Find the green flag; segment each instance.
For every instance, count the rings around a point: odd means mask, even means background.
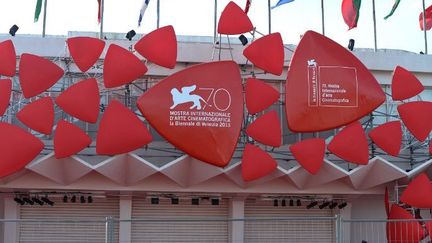
[[[400,2],[400,0],[396,0],[392,8],[390,13],[386,16],[383,18],[386,19],[393,15],[393,14],[398,6]]]
[[[41,12],[42,4],[42,0],[37,0],[36,8],[35,9],[34,22],[37,22],[39,18],[39,16]]]

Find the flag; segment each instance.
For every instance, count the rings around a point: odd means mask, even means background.
[[[295,1],[293,0],[279,0],[276,4],[275,6],[271,7],[271,9],[273,9],[281,5]]]
[[[247,14],[249,10],[250,6],[252,2],[252,0],[246,0],[246,4],[244,12]]]
[[[342,2],[342,6],[341,8],[343,17],[345,22],[348,26],[350,31],[353,28],[357,27],[357,23],[359,18],[359,13],[361,4],[361,0],[343,0]]]
[[[138,26],[140,26],[145,12],[148,6],[150,0],[144,0],[143,3],[142,7],[140,11],[138,23]]]
[[[432,27],[432,5],[425,9],[426,30],[430,30]],[[420,29],[423,30],[424,30],[423,21],[423,12],[420,12],[419,19]]]
[[[39,16],[41,12],[42,4],[42,0],[37,0],[36,8],[35,9],[34,22],[37,22],[39,18]]]
[[[98,23],[102,22],[101,21],[101,0],[97,0],[98,2]]]
[[[395,3],[394,3],[390,13],[386,16],[383,18],[386,19],[393,15],[393,14],[398,6],[400,2],[400,0],[395,0]]]

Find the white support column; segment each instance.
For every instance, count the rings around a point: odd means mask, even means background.
[[[351,238],[351,233],[350,235],[352,225],[347,223],[342,223],[341,225],[342,229],[339,230],[342,230],[342,239],[344,239],[344,243],[346,241],[349,241]],[[350,220],[352,218],[351,215],[352,204],[351,203],[347,203],[347,206],[344,208],[339,210],[339,213],[342,219],[346,220]]]
[[[229,225],[230,241],[228,242],[233,243],[243,243],[244,241],[244,221],[231,221]],[[245,202],[244,198],[231,198],[229,204],[229,217],[233,219],[243,219],[244,217]]]
[[[13,200],[13,197],[5,197],[4,200],[4,218],[7,219],[12,220],[21,218],[20,217],[20,208],[17,203]],[[18,242],[19,240],[19,230],[18,232],[19,227],[18,223],[11,222],[3,223],[4,227],[4,241],[2,242]]]
[[[120,220],[130,220],[132,216],[132,197],[130,196],[126,196],[124,197],[120,197],[119,205],[120,213],[119,211],[120,216]],[[120,222],[119,229],[119,241],[123,243],[130,243],[131,241],[131,222]]]

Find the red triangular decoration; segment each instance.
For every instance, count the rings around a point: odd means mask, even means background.
[[[295,158],[299,163],[302,167],[310,173],[314,175],[318,173],[322,165],[324,160],[325,150],[325,140],[320,138],[312,138],[314,139],[309,139],[298,142],[290,146],[289,148]]]
[[[386,227],[387,239],[389,243],[403,242],[404,243],[416,243],[422,240],[425,236],[425,231],[418,221],[408,221],[416,219],[411,214],[401,207],[395,204],[393,204],[391,208],[390,213],[388,219],[393,220],[402,220],[402,222],[395,221],[387,222]]]
[[[398,101],[408,99],[413,97],[417,95],[423,91],[424,87],[421,83],[412,73],[405,69],[399,66],[397,66],[394,71],[393,75],[391,88],[392,90],[392,100]]]
[[[235,3],[232,1],[230,1],[221,14],[218,25],[218,33],[221,34],[232,35],[245,33],[253,30],[253,25],[247,14]]]
[[[143,146],[151,142],[152,140],[152,136],[143,122],[133,113],[118,101],[112,100],[106,110],[101,120],[96,142],[96,154],[112,155],[130,152]]]
[[[99,39],[90,37],[73,37],[66,40],[71,56],[78,67],[82,72],[85,72],[93,66],[100,56],[105,46],[105,42]]]
[[[362,126],[359,122],[355,122],[342,129],[332,140],[328,146],[328,150],[344,160],[357,164],[364,165],[368,164],[369,158],[369,151],[367,138],[364,130]]]
[[[61,119],[57,124],[53,141],[54,145],[54,152],[57,159],[65,158],[75,154],[79,152],[91,144],[92,140],[90,137],[77,126]]]
[[[19,78],[23,94],[25,98],[30,98],[35,96],[45,91],[55,84],[63,75],[64,73],[63,69],[62,69],[54,63],[44,58],[34,55],[25,53],[21,55],[21,59],[19,65]]]
[[[414,207],[419,208],[432,208],[432,187],[431,182],[425,172],[416,177],[411,181],[403,192],[400,200],[405,203]]]
[[[15,76],[16,70],[16,57],[15,48],[12,41],[10,40],[5,40],[7,41],[0,42],[0,75],[11,77]]]
[[[47,135],[51,134],[54,121],[54,104],[51,97],[43,97],[27,105],[17,113],[16,117],[24,124],[30,128],[36,131]]]
[[[112,88],[127,84],[133,81],[142,76],[147,72],[147,68],[143,62],[137,57],[132,53],[125,49],[115,44],[111,44],[108,49],[104,62],[103,74],[104,82],[106,88]]]
[[[98,118],[100,106],[100,98],[98,85],[96,79],[91,78],[79,82],[71,86],[60,94],[55,101],[57,105],[61,108],[67,113],[83,121],[91,123],[95,123]]]
[[[423,142],[428,136],[432,129],[432,102],[420,101],[415,101],[399,105],[397,108],[401,119],[407,128],[419,141]]]
[[[393,156],[399,156],[400,148],[402,140],[402,132],[401,125],[400,121],[393,121],[381,125],[375,128],[369,132],[369,136],[376,145],[389,154]]]
[[[0,79],[0,116],[3,116],[9,105],[12,87],[12,81],[9,79]]]
[[[250,144],[246,144],[242,160],[242,176],[244,181],[250,181],[258,179],[263,177],[273,172],[277,167],[277,163],[268,153],[264,151],[260,148],[254,145]]]
[[[258,118],[252,123],[247,127],[246,131],[247,135],[251,137],[255,140],[266,145],[277,147],[281,146],[281,126],[280,121],[278,115],[276,111],[271,111]]]
[[[7,176],[16,172],[22,169],[40,153],[44,147],[44,144],[37,138],[26,131],[16,126],[8,124],[9,123],[0,122],[0,178]]]
[[[387,217],[389,217],[390,211],[390,209],[389,194],[387,186],[385,189],[384,200],[385,209]]]
[[[158,65],[169,68],[174,68],[176,64],[177,54],[177,42],[175,32],[173,27],[170,25],[154,30],[156,31],[151,32],[144,36],[136,43],[134,47],[136,51],[150,61]]]
[[[252,78],[248,78],[246,82],[245,93],[246,106],[248,110],[249,114],[255,114],[264,110],[269,107],[279,99],[279,93],[276,89],[262,81],[257,79]]]
[[[253,63],[253,64],[267,72],[277,75],[281,75],[283,70],[284,60],[284,48],[282,39],[280,33],[272,33],[254,41],[243,51],[243,55]]]

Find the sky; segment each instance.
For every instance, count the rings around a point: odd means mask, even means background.
[[[424,36],[419,27],[419,15],[422,10],[422,0],[402,0],[394,15],[387,20],[382,19],[389,12],[395,0],[375,0],[376,4],[377,34],[377,45],[379,49],[400,49],[418,53],[425,50]],[[160,26],[173,25],[177,35],[213,36],[214,24],[214,0],[160,0]],[[321,16],[321,0],[297,0],[276,8],[271,11],[272,32],[280,32],[285,44],[298,44],[302,34],[307,30],[322,31]],[[85,31],[98,32],[100,28],[97,22],[97,0],[48,0],[46,35],[67,35],[68,31]],[[372,0],[363,0],[361,6],[358,27],[349,31],[343,20],[341,12],[341,0],[324,0],[325,18],[325,35],[346,47],[350,38],[355,39],[355,48],[374,48],[374,43],[372,12]],[[156,28],[156,12],[157,0],[151,0],[140,28],[137,24],[139,12],[143,0],[105,0],[104,23],[104,32],[114,32],[125,33],[132,29],[139,33],[148,33]],[[39,21],[34,24],[34,12],[37,0],[0,0],[0,33],[8,33],[10,27],[16,23],[19,27],[17,34],[33,34],[42,35],[42,13]],[[253,0],[249,13],[249,17],[259,32],[269,33],[267,0]],[[217,0],[218,19],[224,7],[228,4],[229,0]],[[432,53],[432,36],[427,32],[429,53]],[[246,0],[234,0],[240,7],[244,8]],[[432,5],[432,0],[425,0],[427,7]],[[271,0],[272,5],[276,4],[277,0]]]

